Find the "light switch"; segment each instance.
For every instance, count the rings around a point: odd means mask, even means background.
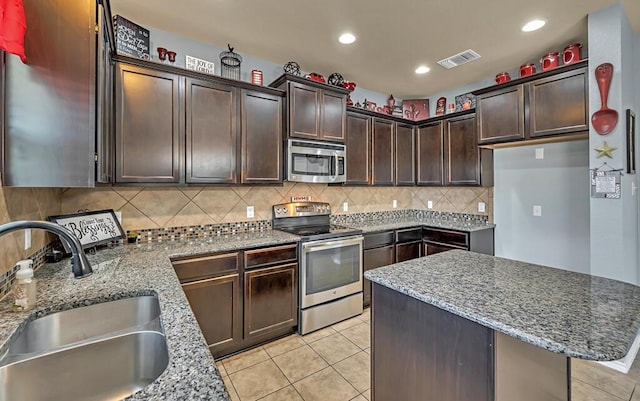
[[[247,218],[253,218],[254,216],[254,206],[247,206]]]
[[[478,212],[485,212],[486,210],[486,206],[484,202],[479,202],[478,205]]]
[[[427,203],[427,208],[429,209],[433,209],[433,201],[429,200]]]
[[[25,244],[25,248],[23,249],[27,250],[31,248],[32,244],[32,242],[31,229],[26,229],[24,230],[25,234],[25,238],[24,242]]]
[[[536,148],[535,151],[535,159],[544,159],[544,148]]]
[[[397,208],[397,200],[394,199],[392,203],[393,208]]]
[[[533,208],[533,216],[538,216],[536,217],[542,216],[542,206],[538,205],[534,205]]]
[[[343,205],[343,211],[346,212],[348,211],[348,202],[344,202]]]

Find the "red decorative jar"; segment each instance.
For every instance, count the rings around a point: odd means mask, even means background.
[[[497,84],[500,84],[508,82],[512,79],[511,78],[508,72],[504,72],[496,75],[496,79],[495,79]]]
[[[528,63],[521,66],[519,72],[519,76],[521,77],[525,77],[534,74],[536,71],[535,65],[532,63]]]

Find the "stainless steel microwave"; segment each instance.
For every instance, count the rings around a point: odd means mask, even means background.
[[[287,181],[313,183],[341,183],[346,181],[346,145],[314,141],[292,139],[288,139],[286,153],[286,177]]]

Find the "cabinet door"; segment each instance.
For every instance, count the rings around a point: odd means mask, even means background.
[[[395,247],[395,262],[397,263],[421,257],[422,255],[422,241],[408,242],[410,243],[396,244]]]
[[[586,69],[580,69],[530,82],[528,86],[529,114],[529,137],[534,138],[549,135],[585,132],[589,130],[588,109],[588,82]]]
[[[478,143],[483,144],[495,143],[521,139],[525,139],[524,104],[524,89],[523,85],[516,85],[516,86],[505,88],[501,90],[480,95],[476,100],[477,125]]]
[[[236,183],[238,137],[236,123],[237,97],[235,88],[228,86],[187,78],[186,83],[186,179],[187,183]]]
[[[274,331],[293,327],[297,325],[298,289],[297,283],[298,263],[291,263],[267,268],[258,269],[245,272],[244,278],[245,282],[244,309],[244,339],[265,335]]]
[[[242,151],[242,160],[241,183],[281,183],[283,166],[282,153],[282,97],[262,93],[254,91],[243,91],[242,98],[242,127],[241,131]]]
[[[353,113],[348,113],[346,118],[347,122],[346,145],[346,185],[368,185],[370,182],[370,149],[371,117]]]
[[[396,153],[395,164],[395,185],[415,185],[415,145],[414,126],[398,123],[397,122],[396,128],[395,153]]]
[[[321,124],[320,139],[336,142],[344,143],[345,139],[345,127],[346,105],[346,99],[344,95],[331,93],[326,91],[321,91]]]
[[[181,138],[184,132],[181,128],[181,117],[183,111],[181,95],[184,79],[176,75],[118,63],[117,67],[116,82],[116,183],[180,183],[180,170]]]
[[[310,139],[318,139],[320,132],[320,90],[299,83],[289,82],[289,136]]]
[[[388,120],[373,118],[372,142],[372,185],[393,185],[394,177],[394,133],[395,123]]]
[[[417,143],[416,147],[417,163],[417,185],[428,185],[443,186],[443,173],[444,169],[443,158],[443,124],[440,120],[439,122],[431,123],[417,128]]]
[[[456,247],[443,244],[440,244],[425,242],[423,248],[423,255],[426,256],[443,252],[450,250],[461,249],[461,248]]]
[[[476,139],[476,128],[475,115],[472,114],[446,120],[445,127],[445,185],[480,185],[480,159]]]
[[[364,250],[363,255],[363,271],[366,271],[380,267],[390,265],[394,263],[394,245],[389,245],[387,246]],[[363,282],[363,306],[368,306],[371,302],[371,281],[364,279]]]
[[[214,357],[223,356],[242,340],[242,320],[241,299],[239,279],[239,273],[225,276],[208,279],[187,284],[183,284],[182,288],[188,300],[211,352]]]

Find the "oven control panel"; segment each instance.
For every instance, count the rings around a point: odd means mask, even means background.
[[[273,214],[274,218],[296,217],[309,216],[330,215],[331,211],[330,204],[323,202],[293,202],[291,203],[279,204],[273,206]]]

